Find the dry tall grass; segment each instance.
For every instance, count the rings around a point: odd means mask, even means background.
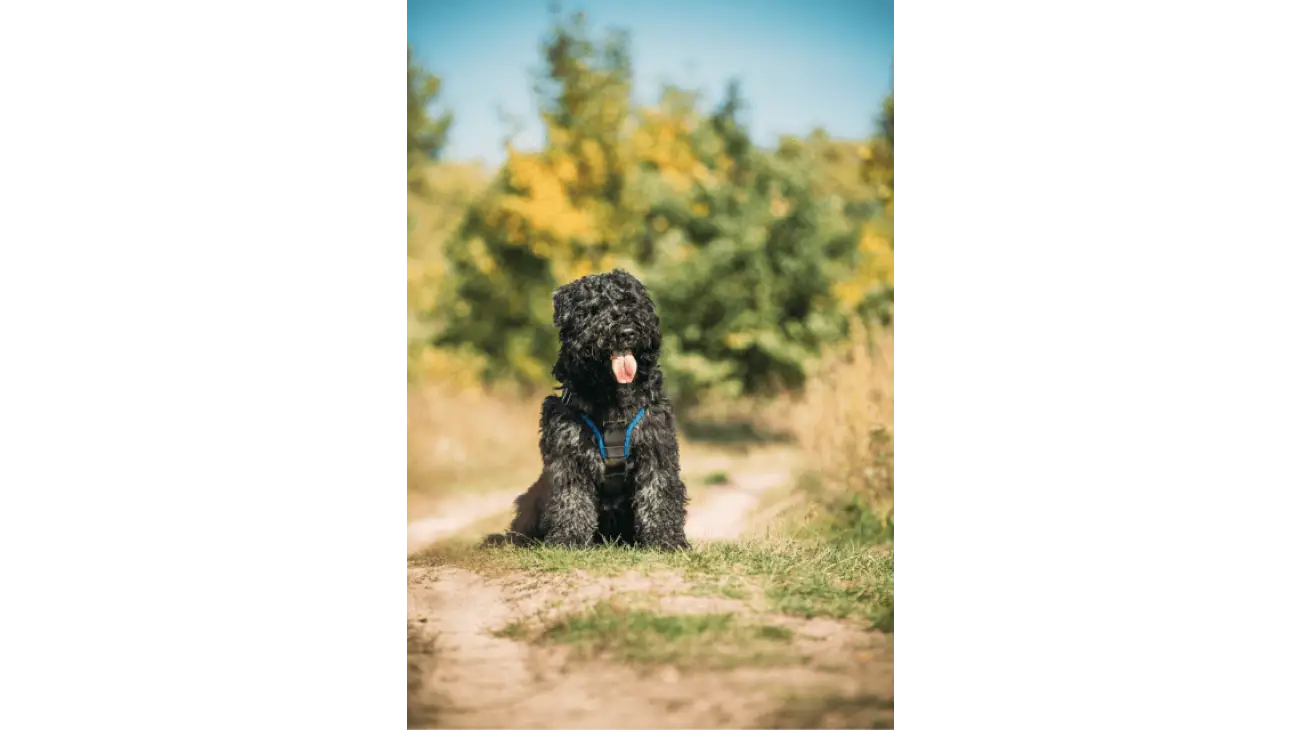
[[[792,425],[813,473],[818,476],[822,488],[838,500],[851,500],[856,496],[877,519],[886,520],[893,516],[893,406],[893,330],[871,330],[859,325],[846,347],[828,355],[808,383],[804,394],[792,411]]]
[[[458,389],[445,384],[432,384],[408,390],[408,509],[429,505],[453,492],[525,489],[540,470],[541,464],[536,437],[539,426],[541,396],[508,393],[487,393],[477,389]]]

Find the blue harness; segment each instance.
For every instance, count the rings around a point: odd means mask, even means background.
[[[643,407],[633,418],[630,423],[622,420],[605,422],[605,431],[600,430],[587,414],[578,411],[579,415],[595,435],[601,456],[605,464],[605,477],[602,491],[611,496],[621,493],[626,485],[627,469],[627,461],[630,456],[630,442],[633,430],[643,417],[645,409]],[[607,449],[607,443],[612,444],[614,449]]]

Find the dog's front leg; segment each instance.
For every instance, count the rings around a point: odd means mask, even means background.
[[[671,415],[663,410],[646,413],[645,422],[636,429],[633,436],[631,475],[634,487],[633,506],[634,526],[637,543],[647,547],[665,549],[691,549],[684,533],[687,497],[685,486],[681,480],[675,429]]]
[[[553,485],[552,495],[541,517],[541,530],[546,544],[576,547],[586,547],[592,544],[598,525],[596,492],[594,486],[588,479],[570,472],[562,475],[552,473]]]
[[[546,544],[579,547],[592,545],[598,526],[597,482],[600,477],[599,455],[591,453],[594,449],[585,445],[582,427],[562,411],[557,400],[548,399],[543,408],[541,447],[544,467],[552,483],[552,493],[541,514],[540,531]]]

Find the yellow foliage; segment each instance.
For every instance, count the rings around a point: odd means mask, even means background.
[[[606,259],[599,255],[592,255],[580,254],[572,258],[566,258],[559,256],[549,257],[547,260],[555,281],[569,281],[605,269]]]
[[[750,333],[743,333],[733,332],[728,334],[724,338],[724,345],[728,348],[734,350],[739,350],[744,349],[750,346],[754,343],[755,339],[754,335]]]
[[[717,185],[718,180],[703,163],[697,162],[692,166],[691,172],[693,181],[707,188],[712,188]]]
[[[861,162],[861,179],[873,192],[876,197],[884,203],[886,214],[892,216],[894,193],[894,169],[892,149],[884,139],[873,139],[860,150]]]
[[[465,351],[444,349],[433,347],[424,347],[414,352],[408,362],[409,377],[416,381],[438,383],[456,390],[477,390],[481,385],[482,372],[486,366],[486,358]]]
[[[630,147],[635,158],[652,163],[660,172],[671,189],[678,193],[686,192],[696,182],[713,182],[705,166],[695,158],[689,137],[693,124],[692,120],[685,116],[670,114],[658,109],[650,108],[641,111],[640,123],[631,136]]]
[[[513,215],[506,218],[506,237],[508,242],[512,244],[518,244],[524,241],[523,228],[518,215]]]
[[[493,274],[497,271],[497,267],[496,263],[488,253],[485,243],[482,238],[474,237],[469,241],[468,250],[469,255],[476,268],[482,273],[489,276]]]
[[[580,157],[587,165],[591,175],[590,185],[597,188],[605,184],[607,176],[607,162],[599,145],[594,139],[586,138],[579,143],[579,151]]]
[[[731,157],[727,155],[722,155],[719,160],[718,168],[723,177],[729,177],[735,168],[735,164]],[[742,199],[747,194],[743,191],[741,192]]]
[[[533,255],[541,258],[545,258],[550,255],[552,248],[542,236],[532,236],[528,242],[528,248]]]
[[[586,241],[597,236],[597,221],[589,212],[575,207],[565,186],[577,179],[578,169],[572,159],[558,152],[546,155],[520,153],[510,150],[506,164],[506,172],[512,185],[520,189],[522,194],[505,196],[496,203],[500,206],[485,216],[485,222],[494,227],[504,224],[507,241],[516,245],[526,244],[536,255],[543,256],[550,255],[554,244],[563,241]]]
[[[611,98],[606,98],[600,106],[600,112],[601,120],[605,125],[614,125],[624,113],[623,106],[617,99]]]
[[[866,292],[859,277],[855,277],[844,281],[838,282],[833,285],[833,294],[836,300],[846,307],[851,308],[856,306],[866,297]]]
[[[547,126],[548,138],[551,146],[555,148],[563,148],[568,146],[571,142],[572,136],[568,130],[557,124],[551,119],[547,119]]]
[[[833,294],[840,303],[849,308],[856,307],[871,293],[881,286],[892,286],[894,269],[893,262],[893,249],[888,238],[875,226],[864,226],[859,238],[858,249],[865,259],[864,263],[850,278],[834,285]]]
[[[577,167],[569,157],[561,157],[555,161],[555,173],[558,180],[566,185],[572,183],[577,179],[578,173]]]
[[[663,172],[663,179],[673,191],[679,194],[684,193],[689,190],[692,184],[692,178],[675,170],[669,169]]]
[[[859,250],[866,255],[868,263],[864,271],[864,276],[869,282],[889,285],[893,285],[893,249],[886,237],[869,227],[864,227],[859,243]]]
[[[505,165],[505,171],[512,185],[523,190],[532,190],[545,185],[546,172],[542,158],[538,154],[518,152],[512,147],[508,147],[507,158]]]
[[[639,126],[634,130],[629,139],[629,143],[633,153],[636,157],[643,158],[649,157],[649,152],[652,148],[653,142],[650,135],[643,126]]]
[[[426,261],[408,256],[408,309],[419,312],[427,312],[433,308],[445,275],[445,265],[441,260]]]

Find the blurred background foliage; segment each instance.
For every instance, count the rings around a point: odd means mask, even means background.
[[[869,543],[893,539],[893,97],[890,93],[856,139],[835,139],[819,129],[762,147],[748,125],[744,88],[733,80],[715,104],[705,105],[699,90],[664,84],[654,104],[634,103],[628,33],[594,33],[583,14],[557,15],[540,48],[532,85],[545,138],[538,149],[524,151],[505,141],[505,161],[496,168],[441,159],[455,117],[438,100],[440,79],[408,53],[408,492],[412,511],[425,495],[478,485],[526,484],[539,467],[535,441],[518,435],[536,431],[539,393],[555,386],[550,372],[559,344],[552,323],[551,293],[560,285],[586,274],[623,266],[647,283],[660,311],[664,337],[663,368],[687,449],[711,442],[704,434],[742,433],[753,445],[794,442],[806,462],[799,489],[808,526],[820,534]]]
[[[551,324],[551,294],[557,286],[585,274],[623,266],[648,283],[660,309],[665,335],[663,367],[673,397],[684,407],[712,397],[736,397],[802,387],[826,348],[847,340],[853,323],[890,324],[893,298],[893,95],[860,140],[834,140],[819,130],[804,138],[784,137],[775,150],[756,146],[747,127],[743,88],[733,81],[715,108],[702,108],[699,92],[665,85],[656,106],[638,106],[632,102],[629,36],[614,30],[596,38],[581,12],[557,19],[542,47],[533,85],[546,137],[541,150],[524,152],[508,147],[505,163],[494,173],[475,165],[438,161],[453,119],[450,110],[436,111],[439,79],[408,56],[409,376],[413,382],[439,381],[464,387],[497,384],[547,388],[558,342]]]

